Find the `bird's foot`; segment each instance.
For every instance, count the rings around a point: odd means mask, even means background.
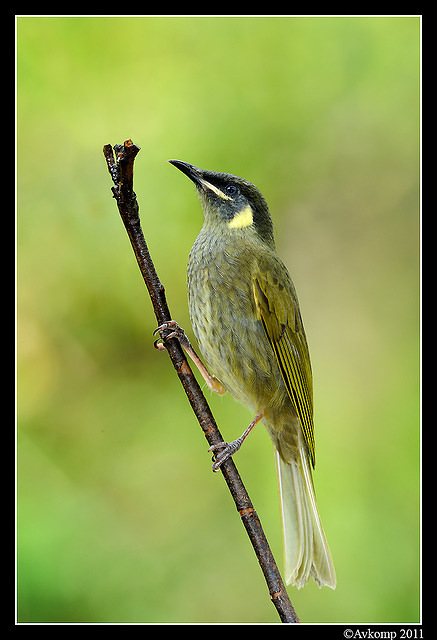
[[[244,439],[241,435],[239,438],[229,443],[225,442],[221,442],[211,446],[208,450],[209,452],[213,451],[215,456],[215,458],[212,467],[213,472],[217,472],[225,461],[239,450],[241,446]],[[218,450],[222,450],[217,454],[214,452]]]
[[[211,469],[215,472],[219,470],[220,466],[230,457],[238,451],[246,438],[254,427],[263,417],[263,412],[259,412],[241,436],[235,440],[229,443],[225,442],[221,442],[213,445],[207,451],[215,451],[219,449],[223,449],[216,455]]]
[[[193,348],[183,329],[178,324],[176,321],[171,320],[162,324],[154,331],[153,335],[160,334],[160,337],[154,341],[154,347],[158,350],[166,350],[165,342],[171,338],[177,338],[185,351],[189,355],[201,374],[210,390],[222,395],[226,392],[225,388],[217,378],[209,373],[207,369]],[[170,329],[172,330],[169,334],[163,333]]]
[[[153,335],[160,334],[160,337],[156,339],[154,343],[154,347],[159,350],[165,350],[166,348],[165,343],[168,339],[176,337],[179,341],[182,347],[186,349],[187,351],[192,349],[191,345],[186,335],[184,330],[180,327],[176,321],[171,320],[164,323],[157,327],[153,333]],[[168,329],[172,330],[167,336],[162,334]]]

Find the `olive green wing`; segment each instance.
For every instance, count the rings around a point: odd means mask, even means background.
[[[270,268],[259,272],[253,279],[253,288],[256,306],[260,318],[268,339],[275,354],[280,371],[289,396],[301,424],[303,434],[313,467],[315,463],[315,448],[314,435],[312,374],[308,348],[296,294],[292,283],[283,265],[275,265],[276,269],[271,270],[271,263]]]

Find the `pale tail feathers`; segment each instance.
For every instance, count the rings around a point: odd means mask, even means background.
[[[285,564],[285,582],[301,589],[312,577],[319,587],[326,585],[335,590],[336,580],[334,566],[321,523],[316,503],[310,467],[302,446],[299,460],[285,463],[275,450],[275,455],[280,492],[283,529]]]

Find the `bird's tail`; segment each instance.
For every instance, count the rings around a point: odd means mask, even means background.
[[[285,563],[285,582],[301,589],[312,577],[319,587],[326,585],[335,590],[336,584],[336,577],[333,563],[320,519],[316,502],[311,471],[302,441],[299,448],[300,453],[298,459],[285,463],[276,449],[275,455],[281,502]]]

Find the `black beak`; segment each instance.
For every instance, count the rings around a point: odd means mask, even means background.
[[[186,175],[198,186],[202,186],[202,171],[198,168],[188,163],[182,161],[176,160],[169,160],[168,162],[173,165],[180,170]]]

